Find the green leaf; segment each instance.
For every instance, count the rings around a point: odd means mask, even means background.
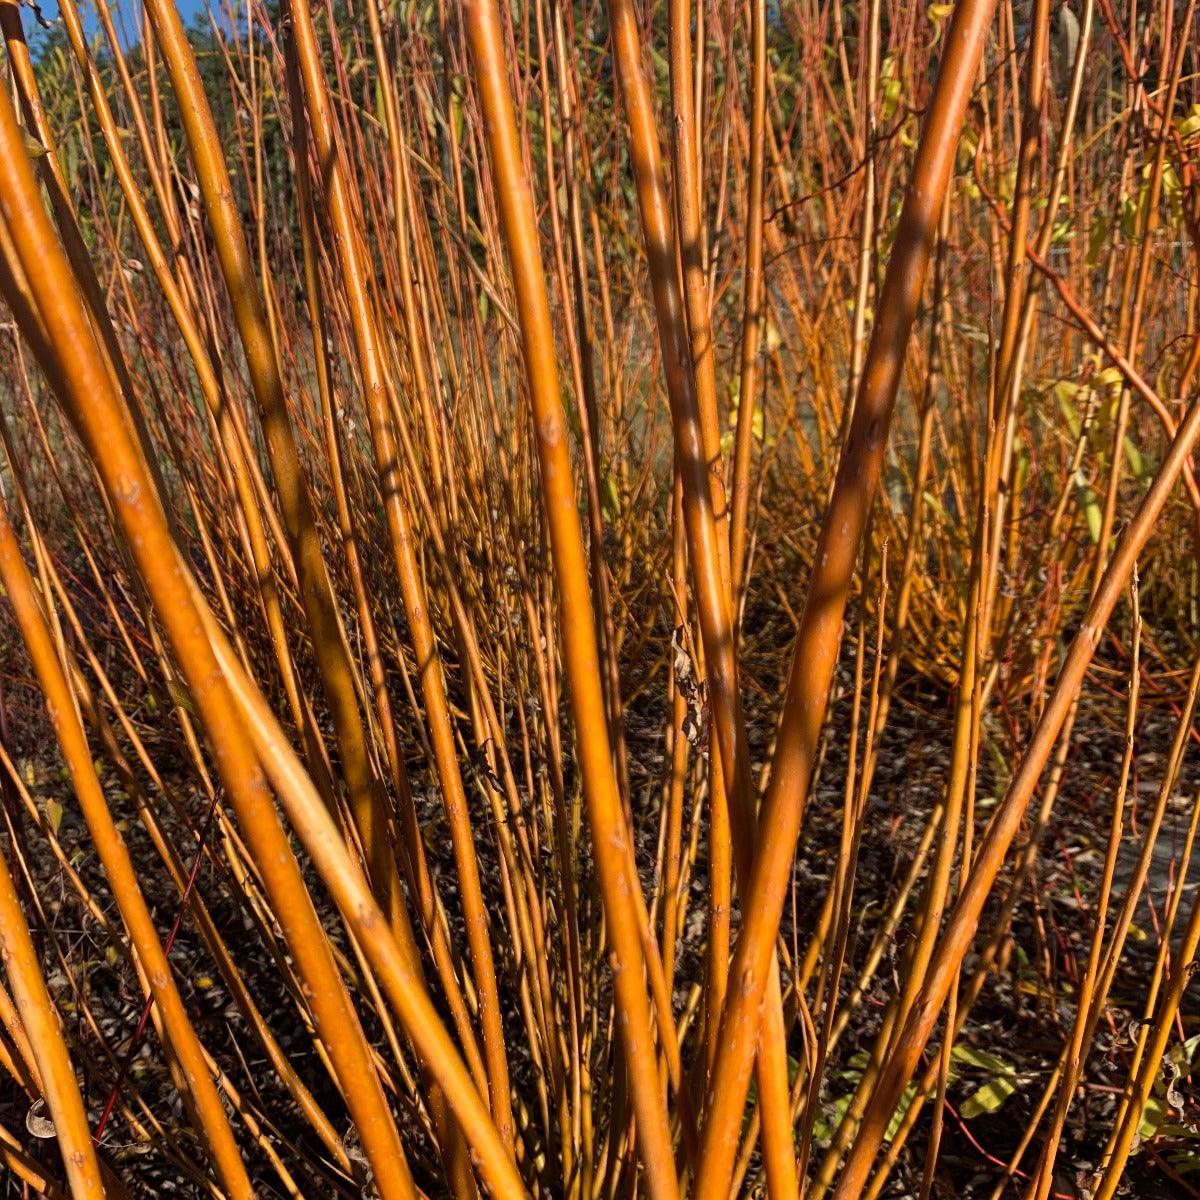
[[[883,123],[890,122],[898,109],[902,91],[902,85],[897,73],[895,54],[887,54],[880,67],[881,95],[880,117]]]
[[[828,1145],[832,1140],[848,1109],[853,1097],[853,1093],[848,1093],[824,1105],[814,1122],[813,1130],[814,1140],[823,1145]]]
[[[956,1045],[952,1051],[952,1061],[987,1073],[989,1077],[974,1093],[965,1100],[960,1111],[965,1120],[984,1114],[997,1111],[1017,1090],[1017,1070],[1011,1063],[988,1051],[965,1045]]]
[[[1167,1132],[1163,1127],[1168,1115],[1168,1106],[1166,1100],[1166,1072],[1160,1068],[1151,1093],[1142,1111],[1137,1135],[1144,1140],[1154,1137],[1160,1130]],[[1177,1074],[1189,1070],[1196,1050],[1200,1043],[1200,1033],[1171,1048],[1163,1060],[1174,1067]]]
[[[973,1067],[1000,1075],[1015,1076],[1016,1068],[1011,1064],[989,1052],[965,1045],[955,1045],[951,1054],[952,1060]]]
[[[1168,1054],[1169,1059],[1185,1069],[1189,1068],[1197,1048],[1200,1044],[1200,1033],[1189,1038],[1184,1042],[1174,1047]]]
[[[1017,1085],[1012,1075],[1002,1074],[991,1079],[965,1100],[960,1109],[960,1115],[968,1120],[983,1114],[997,1112],[1017,1090]]]
[[[618,519],[620,512],[620,499],[616,479],[612,472],[605,472],[602,481],[602,510],[605,521],[611,523]]]
[[[1146,479],[1149,473],[1147,463],[1130,438],[1126,436],[1123,443],[1126,456],[1131,470],[1135,478],[1139,481]]]
[[[895,1138],[916,1094],[916,1084],[910,1084],[906,1089],[889,1123],[885,1136],[885,1141],[889,1143]]]
[[[1151,1138],[1156,1134],[1166,1115],[1166,1108],[1162,1098],[1153,1094],[1148,1097],[1142,1112],[1137,1131],[1137,1136],[1143,1140]]]
[[[923,496],[924,502],[945,521],[949,519],[947,512],[940,500],[928,491],[924,491]]]
[[[1181,137],[1185,140],[1200,134],[1200,103],[1192,106],[1188,114],[1175,122]]]

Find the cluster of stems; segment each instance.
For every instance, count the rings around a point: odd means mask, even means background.
[[[1200,802],[1185,786],[1200,677],[1200,495],[1191,454],[1200,431],[1200,106],[1196,0],[963,0],[926,7],[892,0],[667,0],[461,0],[227,0],[188,29],[174,0],[62,0],[50,29],[29,39],[19,0],[0,0],[6,83],[0,94],[0,441],[0,1165],[29,1195],[287,1197],[872,1200],[895,1186],[928,1200],[971,1159],[1000,1196],[1059,1197],[1079,1117],[1091,1132],[1078,1194],[1113,1200],[1135,1168],[1188,1190],[1188,991],[1200,942],[1200,895],[1187,899]],[[979,1000],[1049,1032],[1020,1071],[980,1051]],[[1009,1138],[960,1112],[966,1063],[1000,1072],[972,1100],[986,1114],[1022,1083],[1024,1109]],[[1105,736],[1115,755],[1090,769],[1079,747]],[[1077,928],[1054,913],[1069,891]]]

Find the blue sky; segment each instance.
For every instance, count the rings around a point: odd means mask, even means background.
[[[122,35],[123,42],[127,47],[139,40],[140,13],[141,9],[139,0],[109,0],[117,29]],[[205,12],[204,0],[175,0],[177,8],[186,23],[190,24],[195,17]],[[77,0],[88,34],[93,36],[99,32],[99,26],[89,0]],[[38,5],[44,17],[49,21],[54,21],[58,15],[58,0],[38,0]],[[27,10],[22,14],[26,30],[31,40],[35,38],[39,27],[33,11]]]

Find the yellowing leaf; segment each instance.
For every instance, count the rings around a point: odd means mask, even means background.
[[[60,827],[63,815],[63,807],[59,802],[53,799],[47,799],[44,803],[44,814],[49,825],[53,833],[57,835]]]
[[[187,713],[195,714],[195,708],[189,693],[183,685],[175,679],[167,679],[167,690],[170,697],[175,706],[184,709]]]
[[[933,45],[937,45],[941,38],[943,22],[953,11],[953,5],[946,3],[936,3],[930,5],[927,10],[927,16],[934,30]]]
[[[24,132],[23,137],[24,144],[26,151],[31,159],[37,159],[43,157],[48,153],[46,147],[36,138],[28,132]]]
[[[1078,385],[1068,380],[1058,380],[1051,386],[1051,390],[1066,421],[1072,437],[1078,437],[1081,427],[1081,422],[1078,411],[1073,399],[1078,393]]]

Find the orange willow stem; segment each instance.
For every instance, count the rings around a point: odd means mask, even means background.
[[[732,814],[744,827],[754,825],[748,818],[749,769],[733,645],[730,597],[724,582],[696,387],[671,232],[671,218],[660,155],[652,97],[641,66],[641,41],[634,10],[628,0],[614,0],[610,7],[613,42],[630,133],[630,146],[652,281],[665,376],[675,431],[675,452],[683,487],[685,523],[704,644],[709,690],[719,735],[722,765],[728,776],[727,789],[746,810]]]
[[[299,727],[303,721],[294,667],[288,650],[279,595],[262,516],[258,508],[248,470],[249,458],[243,451],[248,442],[240,410],[224,397],[203,339],[156,234],[150,212],[138,188],[94,60],[89,49],[74,0],[63,0],[59,10],[70,42],[88,86],[102,134],[134,224],[153,271],[179,327],[195,368],[197,381],[222,437],[256,569],[256,578],[288,698]]]
[[[6,860],[0,854],[0,955],[10,982],[14,1000],[38,1070],[74,1200],[101,1200],[105,1195],[99,1163],[92,1145],[88,1120],[59,1021],[45,983]]]
[[[387,900],[394,921],[408,921],[387,834],[386,814],[369,759],[348,654],[287,409],[278,358],[234,196],[213,116],[205,95],[194,56],[175,5],[164,0],[150,0],[146,5],[175,90],[182,120],[260,412],[275,483],[295,563],[317,663],[335,727],[354,820],[370,865],[373,884]]]
[[[846,445],[820,535],[802,616],[761,824],[769,835],[762,839],[743,906],[746,918],[739,936],[730,973],[738,985],[730,990],[722,1020],[721,1044],[705,1122],[696,1193],[699,1200],[726,1200],[759,1025],[759,1016],[810,783],[813,762],[839,646],[842,620],[852,577],[879,476],[902,365],[929,262],[938,219],[953,164],[960,129],[994,7],[994,0],[959,0],[946,35],[944,57],[931,100],[884,285]]]
[[[492,1111],[504,1142],[512,1149],[514,1136],[509,1077],[489,925],[438,649],[428,617],[429,604],[417,561],[411,519],[402,498],[398,457],[387,404],[381,351],[367,288],[367,275],[359,244],[359,232],[341,155],[333,133],[333,118],[311,15],[305,3],[291,3],[293,41],[305,93],[311,130],[322,172],[354,333],[364,397],[372,432],[389,533],[416,656],[436,763],[450,828],[479,1003]]]
[[[752,862],[756,823],[751,795],[749,763],[734,644],[730,580],[718,534],[706,444],[671,228],[671,214],[661,162],[653,99],[642,68],[640,35],[633,5],[627,0],[611,0],[609,7],[614,52],[630,134],[630,150],[649,265],[661,351],[674,432],[675,457],[683,490],[684,516],[711,701],[717,730],[719,757],[734,837],[735,866],[745,888]],[[763,1098],[763,1149],[771,1195],[779,1200],[798,1194],[790,1117],[786,1121],[787,1060],[777,967],[772,959],[759,1063],[760,1087]]]
[[[668,6],[669,58],[673,138],[671,142],[677,239],[697,404],[718,535],[717,540],[723,585],[728,589],[730,576],[728,528],[729,518],[722,458],[710,295],[705,276],[701,206],[702,186],[695,105],[696,90],[691,32],[692,0],[672,0]],[[709,896],[704,994],[706,1070],[715,1058],[720,1009],[726,992],[731,928],[733,852],[726,781],[717,744],[709,758],[708,892]],[[686,613],[686,596],[681,591],[678,600]]]
[[[669,7],[669,57],[673,127],[671,143],[680,260],[696,390],[705,449],[713,495],[714,512],[720,529],[727,531],[728,520],[722,459],[710,296],[706,281],[701,213],[702,179],[698,178],[699,154],[690,20],[693,6],[690,0],[671,0]],[[723,564],[727,556],[727,544],[721,553]]]
[[[759,358],[762,327],[764,286],[763,273],[763,182],[765,147],[767,44],[766,21],[766,0],[750,0],[753,64],[749,180],[747,198],[742,337],[732,491],[731,548],[732,590],[735,618],[745,586],[747,569],[746,554],[747,519],[751,487],[750,474],[755,415],[758,402]]]
[[[216,762],[308,989],[316,1020],[382,1193],[398,1200],[412,1200],[415,1194],[401,1146],[363,1035],[296,862],[270,800],[263,774],[238,722],[186,580],[147,469],[121,415],[111,376],[90,328],[84,303],[44,209],[11,101],[5,92],[0,98],[0,210],[32,292],[50,345],[60,349],[61,403],[71,411],[98,472],[213,747]]]
[[[913,1072],[975,932],[980,915],[1045,764],[1077,695],[1106,623],[1134,569],[1137,556],[1148,539],[1200,433],[1200,403],[1193,401],[1145,498],[1117,542],[1110,564],[1104,571],[1032,737],[994,818],[927,972],[926,981],[897,1042],[896,1051],[883,1070],[833,1200],[854,1200],[859,1194],[899,1099]]]
[[[466,0],[464,14],[472,64],[486,125],[486,139],[517,305],[526,375],[535,429],[543,499],[560,598],[560,623],[581,774],[607,925],[620,1027],[648,1193],[656,1200],[671,1200],[678,1195],[672,1147],[653,1043],[640,917],[633,892],[641,886],[631,870],[630,840],[611,756],[590,589],[556,360],[554,334],[530,186],[520,155],[497,0]]]
[[[221,1099],[211,1076],[202,1047],[188,1017],[138,881],[130,855],[108,809],[70,687],[39,604],[32,579],[21,555],[5,506],[0,501],[0,575],[32,659],[74,783],[80,806],[154,999],[163,1018],[170,1044],[187,1082],[207,1144],[230,1196],[248,1198],[254,1194]]]
[[[388,999],[444,1095],[467,1142],[480,1173],[495,1200],[524,1200],[527,1194],[511,1156],[483,1102],[471,1076],[439,1018],[419,976],[413,971],[360,867],[351,856],[335,824],[264,700],[254,687],[209,611],[204,610],[201,617],[246,729],[298,835],[369,962]]]

